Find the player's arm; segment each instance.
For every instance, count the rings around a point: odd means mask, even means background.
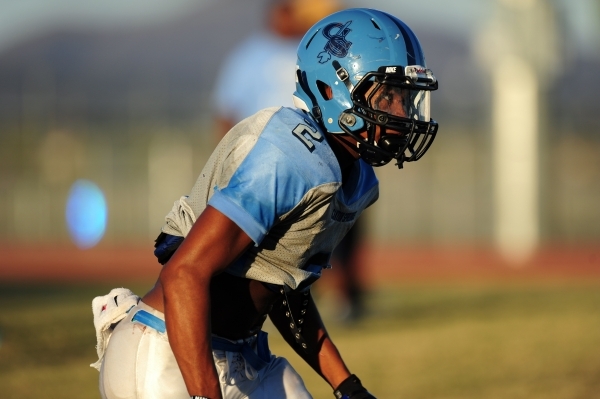
[[[293,313],[294,322],[299,323],[302,317],[301,332],[308,350],[303,349],[296,341],[290,328],[290,317],[286,313],[287,306],[280,307],[276,305],[269,315],[271,320],[288,344],[320,375],[326,380],[335,391],[336,397],[346,397],[352,399],[375,399],[362,385],[359,379],[348,370],[337,348],[328,334],[312,296],[300,294],[288,294],[286,298]],[[307,310],[302,316],[297,313],[303,309]],[[309,301],[305,306],[303,301]]]
[[[161,272],[159,282],[162,287],[164,298],[164,311],[169,341],[190,395],[199,395],[214,399],[221,399],[221,392],[219,382],[212,355],[210,315],[210,282],[212,277],[222,271],[251,245],[252,241],[245,232],[227,217],[209,205],[194,224],[190,232]]]
[[[289,303],[289,307],[292,311],[292,316],[301,327],[301,333],[307,345],[308,350],[304,350],[296,341],[290,328],[291,319],[287,313],[287,306],[281,306],[275,305],[269,316],[272,321],[288,344],[319,374],[334,388],[351,374],[342,359],[339,352],[331,340],[324,325],[311,295],[295,294],[288,294],[286,299]],[[306,313],[299,316],[300,309],[306,309]],[[304,300],[308,300],[308,305],[302,305]]]

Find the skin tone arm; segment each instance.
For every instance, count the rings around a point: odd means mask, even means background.
[[[171,259],[164,267],[156,285],[142,300],[147,304],[164,313],[171,347],[174,353],[190,395],[203,395],[215,399],[221,399],[220,387],[211,351],[210,294],[209,288],[212,277],[221,272],[252,244],[252,240],[233,222],[215,209],[209,206],[196,221],[188,235]],[[289,321],[281,309],[274,309],[270,314],[271,319],[286,340],[308,364],[335,389],[350,374],[337,349],[329,337],[311,296],[297,295],[288,295],[292,308],[300,307],[300,302],[308,298],[309,302],[303,325],[303,335],[311,347],[319,349],[310,355],[306,354],[295,342],[288,327]]]
[[[223,138],[223,137],[235,124],[233,121],[224,117],[217,117],[214,122],[214,129],[213,129],[216,133],[215,137],[217,141],[217,142]]]
[[[177,251],[161,271],[157,284],[142,300],[149,305],[164,313],[170,344],[190,395],[202,395],[214,399],[222,399],[218,377],[213,361],[211,341],[210,284],[212,277],[221,272],[252,244],[252,240],[232,221],[209,205],[194,224],[190,232]]]
[[[286,310],[276,307],[268,314],[271,320],[286,341],[296,352],[301,357],[320,375],[335,389],[351,374],[344,362],[339,352],[329,336],[326,330],[313,299],[311,295],[305,296],[302,294],[288,294],[288,298],[292,311],[302,309],[301,302],[308,299],[307,310],[305,316],[293,315],[296,319],[301,317],[305,320],[302,324],[302,334],[309,348],[313,348],[313,351],[309,354],[304,351],[296,342],[289,327],[290,319],[284,314]]]

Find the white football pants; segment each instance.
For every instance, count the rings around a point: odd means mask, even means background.
[[[167,334],[131,320],[136,311],[143,309],[164,320],[164,315],[140,301],[116,327],[111,336],[104,356],[100,373],[99,388],[103,399],[186,399],[190,398],[174,356],[169,344]],[[299,375],[285,358],[270,355],[270,360],[267,366],[257,371],[247,364],[240,353],[214,350],[213,355],[220,380],[223,399],[312,399]],[[246,340],[254,347],[256,343]]]

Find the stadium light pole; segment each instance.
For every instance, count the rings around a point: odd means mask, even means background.
[[[511,260],[519,262],[528,257],[537,246],[539,239],[539,225],[538,194],[539,190],[538,151],[538,86],[534,70],[529,63],[519,56],[506,56],[492,70],[493,102],[492,118],[493,128],[494,214],[494,234],[496,243],[501,252]]]
[[[496,11],[476,44],[480,57],[490,74],[492,94],[492,117],[493,195],[493,236],[496,246],[504,256],[515,264],[520,264],[530,257],[540,243],[540,219],[539,200],[540,182],[539,157],[540,127],[539,119],[542,102],[541,91],[556,68],[556,47],[553,3],[546,0],[496,0]]]

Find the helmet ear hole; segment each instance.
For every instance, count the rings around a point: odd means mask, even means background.
[[[331,87],[324,82],[317,79],[316,84],[318,89],[320,93],[324,100],[328,101],[332,99],[333,95]]]

